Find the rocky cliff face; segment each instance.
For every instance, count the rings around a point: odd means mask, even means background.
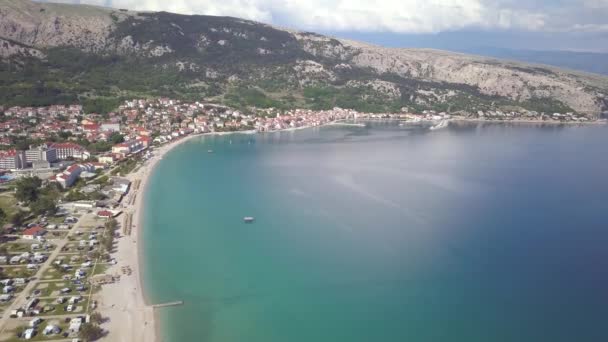
[[[585,75],[567,72],[555,68],[525,65],[435,50],[413,49],[390,49],[370,47],[355,48],[358,52],[351,61],[355,66],[371,68],[379,73],[391,73],[407,78],[467,85],[474,87],[482,94],[507,98],[516,101],[525,101],[540,98],[558,99],[579,112],[592,113],[601,111],[605,104],[604,90],[607,85],[606,78],[599,76]]]
[[[156,94],[169,80],[181,95],[193,96],[200,95],[230,98],[231,88],[257,88],[273,105],[275,100],[287,106],[289,94],[304,100],[289,100],[295,105],[325,106],[390,102],[392,108],[403,106],[471,111],[501,105],[539,108],[573,110],[594,116],[608,109],[608,78],[561,70],[551,67],[523,64],[434,50],[414,49],[390,49],[308,33],[284,30],[258,23],[234,18],[201,16],[186,16],[167,13],[140,13],[89,6],[36,3],[25,0],[0,0],[0,57],[4,60],[21,58],[25,69],[32,62],[41,70],[53,70],[54,77],[84,77],[83,85],[94,76],[94,86],[110,93],[112,79],[104,79],[102,75],[120,71],[131,81],[120,82],[120,93],[137,90],[138,94]],[[156,82],[148,89],[138,82],[151,70],[158,70]],[[82,84],[78,89],[65,87],[55,91],[77,97],[84,91],[91,93],[99,89],[83,89]],[[60,60],[68,51],[81,65],[63,64]],[[306,91],[312,87],[323,88],[323,92]],[[18,79],[19,73],[12,70],[9,76]],[[10,85],[0,83],[0,87],[11,90]]]
[[[75,6],[56,4],[46,4],[17,0],[1,0],[0,5],[0,37],[11,39],[20,43],[41,48],[60,46],[72,46],[80,48],[86,51],[97,52],[102,51],[108,44],[108,38],[115,26],[111,15],[113,11],[89,6]],[[127,16],[119,11],[114,16]]]
[[[9,58],[13,56],[28,57],[40,58],[44,58],[44,54],[40,50],[21,44],[15,42],[7,39],[0,38],[0,58]]]

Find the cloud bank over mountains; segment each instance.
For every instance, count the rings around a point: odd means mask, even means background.
[[[79,3],[143,11],[166,11],[185,14],[221,15],[238,17],[307,30],[378,32],[411,33],[433,33],[472,29],[499,31],[560,32],[578,32],[600,34],[608,34],[608,0],[409,0],[244,0],[60,0],[55,0],[49,2]]]

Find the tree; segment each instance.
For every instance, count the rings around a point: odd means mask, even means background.
[[[108,197],[99,191],[96,191],[91,193],[87,196],[89,200],[94,200],[98,201],[103,200],[107,198]]]
[[[58,138],[64,141],[68,140],[72,135],[72,133],[70,132],[65,132],[61,131],[63,132],[59,132],[57,136],[58,136]]]
[[[35,201],[30,204],[30,210],[36,215],[51,215],[57,213],[57,208],[53,199],[47,196],[44,196]]]
[[[52,182],[48,184],[40,191],[40,195],[43,196],[51,198],[53,201],[57,201],[61,196],[62,190],[63,192],[63,188],[60,183],[54,182]]]
[[[93,259],[97,259],[101,257],[102,257],[102,253],[99,249],[95,249],[95,250],[89,252],[88,255],[89,257]]]
[[[15,213],[14,213],[10,219],[11,223],[16,226],[18,226],[22,225],[28,215],[28,213],[24,211],[20,210]]]
[[[6,212],[2,209],[0,207],[0,226],[3,226],[7,218],[7,216]]]
[[[86,199],[86,195],[83,193],[77,190],[72,190],[66,195],[65,200],[72,202]]]
[[[23,140],[15,142],[15,148],[18,150],[25,150],[29,149],[30,146],[26,140]]]
[[[66,268],[62,267],[61,266],[54,263],[53,262],[52,266],[55,270],[61,273],[66,273],[68,272]]]
[[[119,133],[117,132],[113,132],[109,137],[109,141],[113,144],[117,144],[121,143],[125,141],[123,136]]]
[[[113,235],[107,234],[101,237],[100,241],[103,246],[108,253],[110,253],[112,252],[113,244]]]
[[[103,319],[102,315],[98,312],[97,311],[92,313],[91,312],[90,318],[91,322],[92,322],[95,324],[99,324],[103,323]]]
[[[109,181],[109,177],[106,175],[104,175],[98,178],[93,181],[93,184],[98,184],[102,186],[103,186],[107,185]]]
[[[81,326],[81,330],[79,331],[78,336],[82,339],[86,341],[93,341],[98,339],[102,337],[103,335],[103,331],[101,327],[98,326],[100,325],[90,323],[86,323]]]
[[[113,235],[114,234],[114,230],[118,227],[118,222],[116,221],[117,220],[113,218],[109,220],[105,223],[106,230],[107,229],[109,230],[109,234]]]
[[[110,142],[99,141],[92,144],[85,145],[89,151],[97,153],[98,152],[105,152],[111,150],[112,146],[111,140]]]
[[[15,198],[20,201],[28,203],[34,202],[38,199],[40,192],[40,188],[43,182],[37,177],[25,177],[16,182],[16,187]]]
[[[19,327],[15,330],[16,336],[20,338],[24,336],[23,335],[26,329],[27,328],[22,326],[20,327]]]

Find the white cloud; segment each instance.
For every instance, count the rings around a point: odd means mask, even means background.
[[[306,2],[292,1],[286,1],[286,6],[280,10],[283,16],[288,17],[300,26],[308,28],[317,28],[331,30],[389,31],[400,32],[436,32],[446,30],[457,29],[480,23],[483,18],[483,9],[478,0],[428,0],[424,1],[412,0],[387,0],[380,2],[375,2],[364,0],[339,0],[331,2],[320,0],[311,0]]]
[[[584,2],[583,3],[585,7],[593,9],[607,9],[608,7],[608,0],[584,0]]]
[[[268,21],[272,20],[271,12],[267,10],[265,4],[269,1],[245,0],[221,0],[219,1],[211,0],[115,0],[57,0],[63,2],[76,2],[102,6],[107,5],[114,8],[123,8],[138,11],[164,11],[183,14],[225,15],[261,21]]]
[[[576,25],[572,26],[572,31],[577,32],[598,33],[608,32],[608,24],[574,24]]]
[[[403,33],[424,33],[448,31],[470,28],[481,28],[493,30],[553,31],[582,30],[596,28],[604,29],[605,19],[608,15],[608,0],[565,0],[561,1],[547,0],[535,1],[521,0],[328,0],[76,0],[58,0],[64,2],[78,2],[144,11],[166,11],[187,14],[227,15],[307,30],[396,32]]]

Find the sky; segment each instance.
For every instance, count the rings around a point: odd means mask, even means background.
[[[375,0],[167,0],[53,0],[50,2],[83,3],[142,11],[166,11],[185,14],[225,15],[244,18],[295,29],[330,34],[334,36],[360,40],[390,46],[448,48],[452,45],[471,48],[484,46],[520,49],[608,52],[608,0]]]

